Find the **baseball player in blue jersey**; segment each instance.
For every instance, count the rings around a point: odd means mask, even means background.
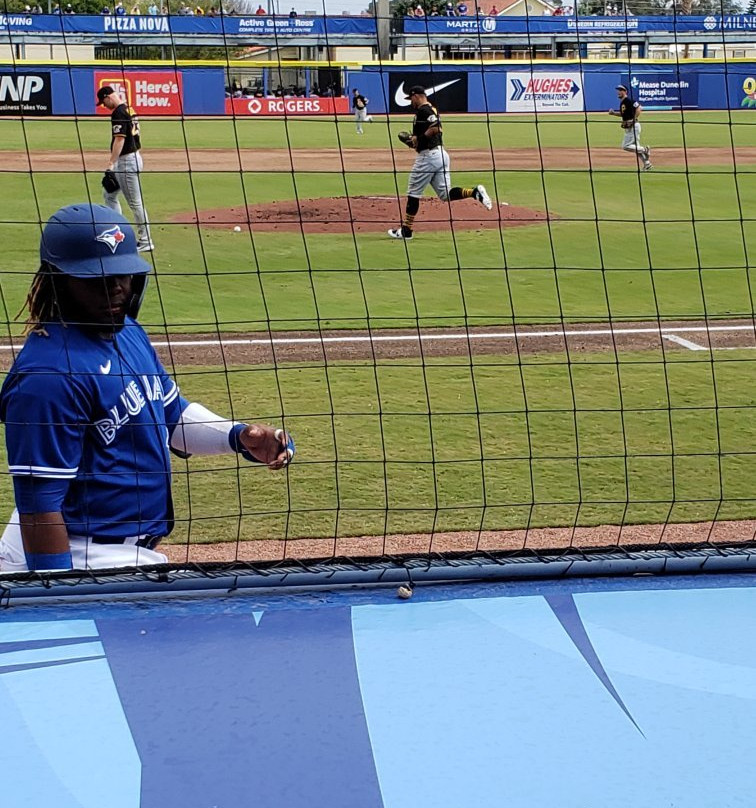
[[[52,216],[43,231],[40,250],[41,263],[28,296],[27,339],[0,391],[0,419],[4,422],[10,474],[13,480],[16,510],[0,541],[0,571],[79,569],[145,565],[165,562],[166,557],[155,548],[173,529],[170,452],[180,455],[238,453],[246,460],[260,462],[275,470],[286,467],[294,455],[294,443],[282,429],[231,422],[184,398],[162,365],[136,317],[146,286],[149,265],[138,256],[135,233],[124,217],[105,206],[82,204],[65,207]]]

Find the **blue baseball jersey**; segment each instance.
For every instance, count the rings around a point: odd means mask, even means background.
[[[70,535],[116,539],[142,535],[165,536],[173,527],[169,439],[187,402],[179,396],[177,384],[168,376],[140,324],[127,317],[125,327],[110,340],[77,327],[47,324],[48,336],[31,333],[0,390],[0,419],[5,423],[9,470],[13,476],[17,507],[21,513],[61,511]]]

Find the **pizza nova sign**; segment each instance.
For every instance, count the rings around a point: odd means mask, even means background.
[[[140,32],[163,33],[170,33],[169,18],[166,16],[103,16],[104,28],[104,32]]]

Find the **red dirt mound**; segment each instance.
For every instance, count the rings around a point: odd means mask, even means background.
[[[358,196],[348,197],[290,200],[259,205],[242,206],[185,213],[174,218],[175,222],[195,224],[198,218],[201,225],[207,227],[228,228],[238,225],[258,231],[301,231],[313,233],[381,232],[400,223],[405,201],[389,196]],[[554,217],[546,212],[517,206],[497,205],[490,212],[472,199],[461,200],[451,204],[435,198],[426,198],[422,202],[415,226],[421,230],[462,230],[522,226],[540,223]]]

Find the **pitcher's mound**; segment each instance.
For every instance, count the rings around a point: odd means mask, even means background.
[[[348,197],[289,200],[264,204],[188,212],[175,217],[174,221],[195,224],[199,218],[200,225],[205,227],[232,228],[237,225],[257,231],[292,231],[316,233],[382,232],[401,223],[406,200],[388,196],[358,196]],[[419,231],[490,229],[538,224],[551,217],[547,212],[518,206],[496,205],[490,212],[472,198],[451,203],[428,197],[422,200],[415,224]]]

